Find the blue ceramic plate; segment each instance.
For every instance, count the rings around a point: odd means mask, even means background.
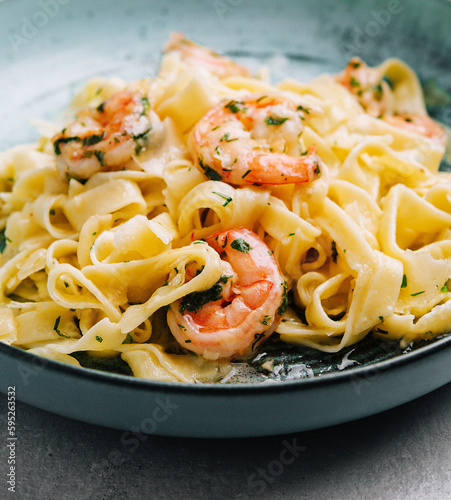
[[[271,66],[274,81],[288,76],[308,81],[323,72],[337,72],[356,54],[373,66],[389,56],[401,58],[415,69],[428,90],[428,104],[432,115],[451,126],[451,108],[448,95],[451,60],[451,7],[448,1],[393,0],[337,2],[333,0],[316,1],[252,2],[248,0],[182,1],[137,1],[5,0],[0,3],[0,149],[32,140],[38,136],[27,120],[31,118],[51,119],[67,105],[76,89],[93,75],[118,76],[129,79],[155,75],[161,49],[171,31],[183,31],[187,36],[225,53],[256,70],[262,63]],[[255,383],[241,382],[239,365],[237,375],[226,383],[197,385],[146,381],[124,375],[122,365],[80,368],[38,358],[26,352],[0,343],[0,388],[4,393],[9,386],[15,386],[17,397],[30,404],[67,417],[124,430],[124,440],[133,438],[125,432],[200,437],[230,437],[266,435],[307,430],[349,421],[388,409],[423,395],[451,381],[451,336],[445,333],[441,338],[403,350],[394,344],[377,342],[370,338],[338,355],[328,355],[271,341],[251,366]],[[274,359],[275,370],[271,376],[261,367],[268,358]]]

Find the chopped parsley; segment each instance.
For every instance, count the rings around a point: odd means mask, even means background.
[[[449,290],[448,289],[447,285],[445,285],[441,288],[441,292],[444,293],[448,293]]]
[[[209,302],[213,301],[217,301],[221,299],[222,295],[223,285],[219,281],[209,289],[204,291],[197,292],[193,292],[185,296],[182,300],[179,307],[179,312],[184,315],[185,311],[198,312],[201,307]]]
[[[12,241],[5,235],[5,229],[4,229],[0,231],[0,253],[3,253],[6,247],[7,243]]]
[[[217,172],[209,166],[204,163],[200,157],[199,160],[199,165],[204,172],[205,176],[210,179],[213,180],[220,181],[222,180],[222,176]]]
[[[267,125],[280,125],[289,119],[286,117],[282,118],[278,118],[271,116],[269,116],[264,120]]]
[[[401,288],[406,288],[407,286],[407,277],[404,273],[403,275],[401,286]]]
[[[227,132],[220,138],[220,142],[231,142],[236,141],[239,139],[237,138],[230,139],[230,134],[231,133]]]
[[[277,314],[280,316],[284,316],[282,315],[286,312],[288,305],[288,296],[287,294],[288,290],[288,286],[286,281],[285,280],[282,284],[283,288],[283,294],[281,303],[278,309],[277,310]]]
[[[94,153],[94,154],[99,162],[102,168],[103,167],[105,166],[104,160],[105,154],[104,152],[99,150],[95,150]]]
[[[383,88],[380,82],[372,87],[374,98],[379,101],[382,99],[383,89]]]
[[[233,201],[233,198],[231,197],[218,192],[211,192],[214,194],[226,200],[223,204],[224,208],[226,206]]]
[[[252,250],[251,246],[246,241],[241,238],[238,238],[233,241],[230,243],[231,248],[246,254],[247,253],[251,250]]]
[[[266,326],[268,326],[270,323],[272,319],[272,317],[268,315],[265,315],[263,319],[262,321],[261,319],[261,323]]]
[[[141,97],[141,102],[143,106],[143,110],[140,116],[141,116],[145,115],[148,110],[150,109],[150,105],[149,101],[147,97],[143,97],[142,99]]]
[[[95,338],[97,342],[98,341],[100,343],[104,342],[103,341],[103,338],[102,337],[97,335]]]
[[[336,247],[336,242],[334,241],[332,241],[331,248],[331,257],[333,262],[336,263],[337,261],[338,253]]]
[[[310,114],[310,110],[307,108],[301,105],[298,105],[297,107],[297,111],[302,111],[306,113],[306,114]]]
[[[91,146],[96,144],[102,141],[104,137],[105,133],[104,131],[102,134],[94,134],[83,138],[82,143],[83,146]]]
[[[131,333],[127,333],[127,335],[123,342],[121,343],[124,344],[129,344],[133,342],[133,337],[129,334]]]
[[[75,136],[71,136],[73,137],[62,137],[56,140],[53,145],[54,147],[54,151],[56,155],[61,155],[62,153],[60,147],[61,144],[66,144],[70,142],[82,142],[82,138]]]
[[[353,77],[351,75],[350,81],[350,85],[353,87],[360,87],[360,82]]]
[[[382,78],[382,82],[383,80],[393,91],[394,86],[393,82],[388,76],[384,75]]]
[[[61,318],[61,316],[58,316],[56,319],[53,329],[59,336],[66,338],[70,338],[70,337],[64,334],[59,330],[59,326]]]
[[[240,111],[241,111],[238,105],[243,103],[238,101],[232,100],[231,99],[224,107],[225,109],[229,109],[232,113],[237,113]],[[245,109],[241,110],[244,111],[245,111]]]
[[[264,332],[260,333],[258,333],[254,334],[254,339],[255,339],[252,345],[251,349],[254,350],[255,350],[256,347],[260,340],[264,338]]]

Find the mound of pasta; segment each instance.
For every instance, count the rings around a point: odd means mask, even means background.
[[[165,47],[157,76],[127,83],[119,79],[94,78],[76,95],[62,124],[46,124],[37,143],[17,146],[0,154],[1,267],[0,272],[0,340],[42,356],[78,366],[77,352],[105,358],[120,356],[136,377],[187,382],[220,380],[230,368],[231,361],[253,359],[270,336],[284,343],[298,344],[326,352],[338,352],[370,335],[399,341],[403,346],[447,332],[451,323],[451,174],[438,170],[446,147],[446,132],[427,115],[417,77],[402,61],[390,59],[374,69],[354,57],[340,75],[323,75],[306,84],[289,79],[272,85],[261,71],[257,76],[233,61],[175,34]]]

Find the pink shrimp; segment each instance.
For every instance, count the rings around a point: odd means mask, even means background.
[[[347,88],[357,99],[368,114],[378,117],[383,115],[389,109],[392,96],[392,91],[389,84],[383,78],[382,72],[377,68],[372,68],[368,66],[358,57],[353,57],[349,62],[344,71],[335,77],[337,81]]]
[[[148,98],[137,91],[122,91],[115,94],[94,109],[90,108],[85,109],[78,113],[76,120],[65,128],[52,139],[57,161],[57,166],[63,174],[83,179],[89,178],[98,171],[107,171],[121,169],[132,159],[133,155],[137,155],[149,145],[149,134],[158,119],[155,113],[151,112]]]
[[[421,115],[410,113],[397,114],[391,112],[392,102],[394,98],[393,92],[390,86],[384,78],[384,75],[379,68],[372,68],[368,66],[357,57],[353,57],[350,61],[344,71],[340,74],[336,76],[336,80],[343,85],[355,96],[366,112],[375,117],[381,118],[392,125],[408,131],[429,137],[446,146],[447,139],[445,131],[440,125],[427,115]]]
[[[230,59],[217,53],[210,49],[203,47],[184,37],[183,33],[172,33],[170,40],[166,45],[164,49],[164,53],[173,52],[178,52],[181,56],[182,60],[194,66],[200,66],[207,69],[219,78],[224,78],[232,76],[239,76],[250,77],[251,74],[249,70]]]
[[[431,138],[437,141],[437,142],[446,146],[447,142],[447,137],[444,128],[427,115],[419,115],[404,113],[405,114],[390,115],[384,116],[384,120],[393,125],[399,128]]]
[[[284,97],[262,95],[248,97],[219,104],[213,108],[194,126],[189,140],[190,152],[205,175],[214,180],[219,180],[236,185],[272,185],[309,182],[319,176],[321,162],[313,146],[305,152],[300,152],[299,138],[303,130],[302,121],[309,112],[307,108],[298,105]]]
[[[222,256],[222,277],[211,289],[201,292],[195,292],[172,304],[168,312],[168,323],[172,333],[180,345],[191,351],[208,359],[243,357],[251,355],[272,334],[282,318],[287,306],[286,284],[276,261],[266,244],[253,232],[244,228],[215,232],[206,239],[207,243]]]

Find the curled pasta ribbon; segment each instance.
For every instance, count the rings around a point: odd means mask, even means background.
[[[160,380],[182,382],[195,382],[207,380],[214,380],[223,376],[233,368],[229,364],[210,361],[204,362],[196,356],[191,354],[176,355],[167,353],[161,345],[148,343],[148,344],[133,345],[129,344],[120,346],[119,350],[121,354],[122,359],[127,362],[133,372],[134,376],[154,380]]]
[[[218,281],[221,275],[220,257],[217,252],[201,241],[197,241],[186,247],[170,250],[163,255],[147,261],[147,273],[151,273],[154,280],[160,279],[164,281],[173,269],[177,269],[175,276],[164,286],[160,286],[145,303],[131,306],[124,312],[119,323],[122,332],[129,332],[133,330],[160,308],[172,303],[190,293],[209,289]],[[185,283],[185,265],[193,261],[203,267],[201,272],[191,280]]]
[[[418,316],[423,315],[445,299],[447,295],[444,291],[451,275],[451,245],[449,240],[451,232],[451,214],[437,208],[426,200],[400,184],[394,187],[386,197],[380,227],[380,237],[383,251],[402,262],[405,276],[404,283],[397,306],[396,311],[410,313]]]
[[[90,280],[79,270],[69,264],[58,264],[48,273],[48,290],[51,297],[56,303],[68,309],[83,309],[90,308],[102,310],[112,321],[116,322],[120,320],[121,314],[119,307],[109,298]]]
[[[302,275],[301,265],[307,252],[315,243],[316,238],[321,234],[320,230],[288,209],[284,203],[275,197],[271,197],[268,202],[263,213],[259,219],[259,223],[263,228],[267,234],[273,238],[270,248],[274,253],[279,264],[283,272],[287,275],[297,279]]]
[[[302,334],[289,336],[290,342],[306,343],[326,352],[336,352],[345,346],[354,344],[360,340],[376,325],[380,323],[380,316],[387,317],[393,314],[402,282],[403,270],[401,262],[372,249],[363,237],[359,228],[345,213],[340,207],[327,198],[324,205],[315,215],[319,225],[332,237],[336,244],[336,248],[340,256],[346,263],[351,272],[353,289],[349,293],[349,302],[346,307],[346,325],[342,333],[336,326],[344,326],[328,320],[322,305],[322,298],[335,294],[345,277],[340,275],[318,286],[306,308],[310,328],[305,330],[318,329],[324,333],[320,336],[316,335],[316,340],[304,339]],[[339,339],[329,338],[344,333]],[[281,338],[287,338],[286,333],[281,334]],[[282,328],[287,328],[286,322]],[[335,324],[335,330],[331,327]]]
[[[218,181],[207,181],[194,187],[181,201],[178,210],[178,225],[181,236],[189,235],[191,239],[200,239],[220,228],[249,227],[253,228],[266,208],[270,195],[269,191],[255,189],[251,187],[236,189],[225,183]],[[201,220],[203,210],[208,210],[209,214],[205,222]]]
[[[77,231],[81,230],[83,226],[90,217],[94,215],[101,215],[114,213],[117,218],[128,218],[133,215],[144,213],[147,205],[137,184],[134,182],[124,179],[115,179],[93,187],[89,186],[89,182],[85,185],[83,191],[70,198],[66,203],[64,208],[64,212],[68,220]]]

